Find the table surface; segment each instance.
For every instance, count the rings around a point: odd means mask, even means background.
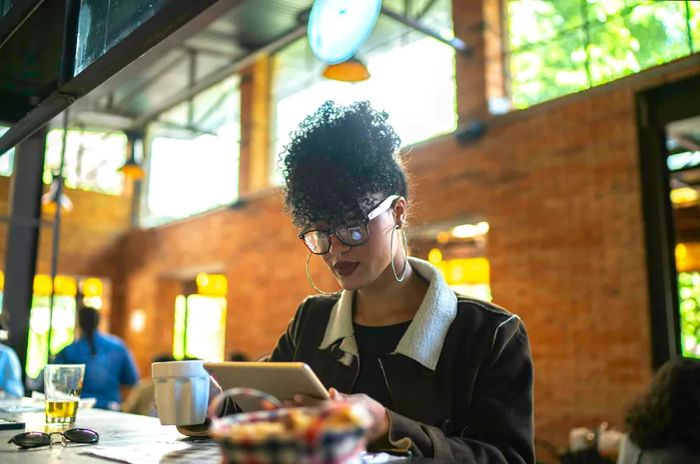
[[[216,444],[210,440],[193,440],[178,433],[174,426],[161,426],[159,419],[98,409],[78,410],[77,420],[73,427],[82,427],[94,430],[101,436],[97,445],[83,445],[70,443],[65,446],[57,445],[32,449],[21,449],[8,441],[11,437],[24,431],[41,431],[47,433],[64,430],[67,428],[45,424],[44,412],[28,412],[20,414],[0,413],[0,417],[26,423],[25,430],[0,430],[0,462],[4,464],[67,463],[83,464],[84,463],[111,462],[90,453],[107,453],[114,459],[121,459],[132,464],[170,463],[221,463],[221,458]],[[437,463],[438,461],[427,459],[411,459],[410,463]]]

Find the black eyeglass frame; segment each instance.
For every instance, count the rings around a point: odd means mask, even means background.
[[[53,446],[54,442],[52,439],[53,434],[61,436],[62,442],[62,446],[66,446],[68,442],[83,444],[93,444],[99,442],[99,434],[95,431],[90,429],[76,427],[60,432],[53,432],[47,433],[36,431],[24,432],[14,436],[7,443],[12,443],[24,449],[31,449],[46,446]],[[23,441],[22,438],[33,434],[37,434],[46,438],[42,442],[32,443],[27,441]],[[70,438],[71,432],[87,432],[90,434],[94,434],[94,436],[86,440],[76,439],[78,437]]]
[[[336,228],[320,229],[309,229],[305,230],[298,235],[308,250],[313,254],[318,255],[322,255],[330,252],[331,246],[330,235],[335,235],[338,240],[345,245],[351,247],[361,246],[369,240],[370,236],[368,225],[372,220],[391,208],[395,200],[402,198],[398,195],[390,195],[381,202],[371,211],[370,211],[365,219],[356,225],[362,225],[365,229],[366,233],[366,237],[362,242],[348,243],[337,233],[337,229],[345,229],[350,228],[345,225]],[[315,252],[307,243],[305,239],[306,235],[313,232],[324,232],[328,238],[328,250],[321,252]]]

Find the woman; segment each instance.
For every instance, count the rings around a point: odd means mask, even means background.
[[[425,261],[409,257],[404,232],[409,215],[407,182],[397,156],[400,140],[387,121],[387,114],[373,110],[367,101],[344,107],[328,101],[315,113],[304,120],[283,153],[283,169],[286,191],[286,206],[309,253],[305,266],[310,284],[323,295],[305,299],[271,355],[270,361],[306,361],[330,391],[332,401],[361,402],[372,414],[375,424],[369,437],[370,448],[400,451],[459,462],[500,463],[534,463],[532,400],[533,369],[526,330],[519,318],[494,305],[454,294],[437,269]],[[319,256],[344,290],[339,293],[324,293],[312,280],[310,266],[313,255]],[[297,398],[302,405],[308,402],[306,398]]]
[[[59,364],[86,364],[85,370],[82,397],[96,397],[96,407],[105,409],[120,410],[121,401],[120,386],[133,386],[138,382],[139,378],[135,364],[130,352],[122,340],[115,336],[101,333],[97,330],[100,318],[99,313],[95,308],[84,306],[78,310],[78,321],[81,332],[80,339],[67,346],[55,356],[54,363]]]
[[[627,416],[628,436],[623,440],[617,464],[652,464],[656,463],[673,464],[700,463],[700,360],[684,358],[666,362],[655,375],[648,393],[633,406]]]

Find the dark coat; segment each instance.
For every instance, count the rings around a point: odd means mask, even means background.
[[[388,412],[390,420],[389,441],[394,449],[411,452],[415,455],[439,458],[461,463],[534,463],[533,426],[533,369],[527,333],[521,319],[494,305],[477,300],[458,296],[452,299],[456,305],[442,335],[433,338],[420,327],[407,332],[395,352],[382,356],[380,360],[393,406]],[[342,302],[339,295],[308,297],[302,304],[272,353],[270,360],[305,362],[310,366],[327,388],[332,387],[344,393],[350,393],[360,369],[353,335],[348,332],[347,321],[343,330],[338,312]],[[410,349],[398,349],[412,344],[410,337],[420,338],[416,343],[424,348],[426,343],[439,343],[434,369],[426,357],[417,356],[421,362],[399,351],[410,354]]]

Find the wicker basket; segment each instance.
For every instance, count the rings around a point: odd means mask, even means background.
[[[230,463],[261,464],[339,464],[361,463],[360,456],[365,446],[365,428],[368,421],[368,412],[360,407],[340,403],[336,404],[330,403],[323,407],[311,408],[288,408],[237,414],[220,418],[213,417],[209,433],[219,444],[225,458]],[[212,411],[227,397],[255,397],[279,408],[282,406],[277,399],[257,390],[249,389],[232,389],[224,392],[217,397],[212,404]],[[343,420],[350,417],[356,420]]]

